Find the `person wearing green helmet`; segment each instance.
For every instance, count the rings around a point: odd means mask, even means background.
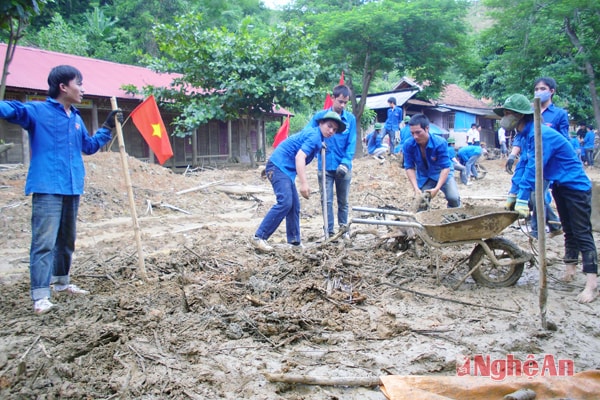
[[[592,233],[591,216],[591,206],[592,186],[574,149],[562,134],[543,124],[541,129],[543,148],[543,179],[551,183],[552,194],[555,200],[559,216],[564,232],[565,253],[564,258],[566,270],[563,280],[569,281],[574,279],[580,252],[582,261],[583,271],[586,276],[586,284],[584,289],[579,295],[577,300],[582,303],[588,303],[594,300],[598,295],[597,275],[598,271],[597,251]],[[523,217],[529,217],[529,201],[535,188],[535,158],[533,110],[528,99],[520,94],[514,94],[507,98],[503,106],[493,110],[501,117],[500,125],[507,130],[515,129],[521,144],[522,157],[513,176],[512,185],[507,198],[507,208],[516,210]],[[523,167],[519,168],[520,163],[524,163]]]
[[[273,188],[276,199],[276,203],[267,213],[251,240],[251,244],[260,252],[272,252],[274,248],[266,242],[285,218],[286,221],[286,235],[288,244],[298,248],[302,248],[300,230],[300,203],[298,192],[305,198],[309,198],[311,192],[308,182],[306,171],[306,167],[321,150],[324,140],[345,131],[346,127],[339,114],[334,111],[329,111],[317,119],[318,127],[308,127],[284,140],[272,153],[265,167],[266,176]],[[295,187],[296,176],[299,182],[299,190]]]
[[[447,139],[448,147],[448,155],[453,164],[454,171],[459,171],[460,175],[461,182],[466,185],[469,185],[467,171],[465,166],[461,164],[457,157],[457,153],[455,147],[455,138],[450,137]]]

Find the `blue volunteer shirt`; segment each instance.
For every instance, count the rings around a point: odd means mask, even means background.
[[[585,134],[582,146],[584,150],[589,150],[594,149],[595,135],[594,131],[590,130]]]
[[[404,169],[416,169],[417,186],[422,187],[428,179],[438,181],[442,170],[447,168],[450,169],[449,178],[453,176],[452,163],[448,155],[448,148],[447,141],[443,138],[437,135],[430,134],[428,142],[425,149],[425,160],[422,156],[419,146],[413,138],[409,138],[403,146],[404,160]]]
[[[83,195],[85,171],[82,153],[90,155],[96,152],[111,139],[111,133],[109,129],[101,128],[91,137],[88,132],[78,110],[72,106],[70,115],[67,114],[62,104],[51,98],[47,98],[45,102],[35,101],[24,103],[17,101],[6,101],[0,102],[0,117],[20,126],[28,132],[31,155],[31,159],[25,187],[25,195],[32,193],[66,195]]]
[[[366,139],[368,154],[373,154],[375,150],[382,147],[382,143],[381,145],[383,135],[381,132],[373,131],[366,136]],[[372,139],[374,134],[375,135],[376,135],[374,142]]]
[[[402,118],[402,109],[397,106],[393,109],[390,107],[387,111],[387,118],[385,122],[385,130],[394,132],[399,130],[399,125]]]
[[[308,165],[321,150],[322,144],[324,138],[321,133],[319,128],[312,127],[308,127],[289,137],[279,144],[270,156],[269,160],[287,175],[294,182],[297,174],[295,159],[297,153],[301,149],[306,155],[306,159],[305,164]]]
[[[469,145],[461,147],[458,151],[458,158],[461,162],[462,164],[466,164],[467,161],[472,157],[477,155],[479,156],[482,154],[483,150],[479,145],[469,144]]]
[[[556,107],[552,102],[549,107],[542,113],[543,124],[557,131],[562,134],[565,138],[569,139],[569,121],[567,112],[563,108]]]
[[[552,186],[559,186],[578,191],[587,191],[591,190],[591,181],[587,176],[579,159],[575,151],[566,138],[560,133],[555,130],[542,124],[543,160],[543,176],[545,180],[552,182]],[[518,183],[518,187],[517,198],[523,200],[529,200],[531,193],[535,188],[535,161],[534,132],[533,122],[529,122],[524,128],[522,134],[527,143],[526,147],[527,151],[527,163]]]

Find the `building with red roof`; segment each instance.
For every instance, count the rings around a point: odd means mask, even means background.
[[[5,100],[33,101],[37,100],[44,101],[46,97],[48,88],[47,77],[52,67],[59,65],[71,65],[82,71],[85,94],[84,101],[77,106],[90,132],[95,132],[111,110],[111,98],[115,96],[119,108],[123,109],[125,118],[144,99],[141,95],[129,92],[124,88],[133,86],[140,90],[147,86],[168,87],[177,74],[161,74],[146,68],[33,48],[17,46],[9,70],[6,82]],[[173,168],[182,168],[224,163],[233,161],[242,162],[250,162],[258,155],[264,155],[266,146],[265,133],[265,122],[271,120],[279,120],[288,115],[288,111],[274,108],[271,112],[265,113],[263,118],[251,122],[250,132],[242,132],[242,124],[238,121],[211,121],[184,138],[169,136],[174,154],[164,165]],[[0,141],[14,144],[13,148],[0,155],[0,163],[28,163],[27,134],[18,126],[0,119]],[[150,149],[132,122],[124,122],[123,131],[127,153],[134,157],[147,160],[154,159]],[[170,134],[173,130],[170,126],[175,116],[161,109],[161,116]],[[0,42],[0,65],[4,64],[7,45]],[[117,150],[117,146],[113,145],[110,150]]]

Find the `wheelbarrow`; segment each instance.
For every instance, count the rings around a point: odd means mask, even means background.
[[[470,244],[476,244],[468,258],[460,262],[468,261],[469,272],[465,275],[455,287],[456,290],[470,275],[479,284],[488,287],[505,287],[513,285],[518,281],[523,272],[525,263],[533,261],[533,255],[524,251],[511,241],[505,238],[497,237],[503,230],[519,218],[518,212],[500,210],[492,207],[474,207],[439,209],[414,213],[385,209],[362,207],[352,207],[353,211],[379,215],[381,218],[353,218],[351,223],[383,225],[413,228],[418,236],[432,249]],[[403,220],[384,219],[386,215],[401,217]],[[439,265],[436,261],[436,271],[439,271]]]

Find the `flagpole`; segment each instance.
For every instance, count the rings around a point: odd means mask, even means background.
[[[138,272],[141,279],[146,282],[148,281],[141,239],[141,233],[137,217],[132,186],[129,171],[127,156],[125,148],[121,123],[116,118],[116,125],[117,137],[119,145],[119,150],[121,157],[121,162],[127,188],[130,208],[138,254],[138,264],[139,270]],[[118,109],[116,97],[111,97],[111,104],[112,110]]]

